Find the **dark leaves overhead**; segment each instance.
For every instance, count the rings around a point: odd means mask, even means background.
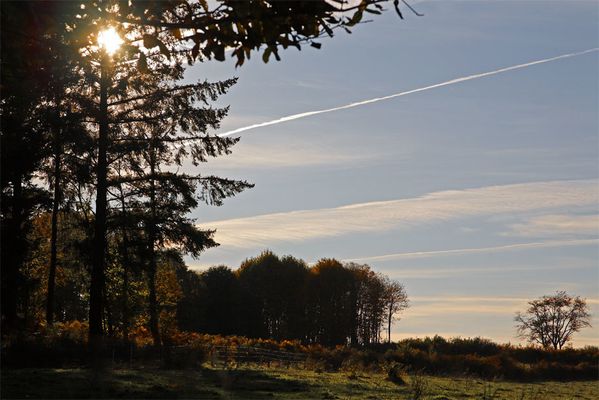
[[[381,4],[389,0],[362,0],[356,4],[349,4],[344,0],[279,1],[273,0],[222,0],[209,4],[205,1],[175,0],[132,0],[120,2],[119,12],[109,17],[121,22],[148,29],[143,38],[144,46],[150,49],[161,45],[160,36],[168,35],[177,42],[188,44],[193,61],[201,54],[208,59],[225,60],[225,51],[230,48],[232,57],[236,59],[237,65],[242,65],[252,52],[258,51],[266,45],[262,58],[266,63],[272,54],[279,60],[277,49],[292,47],[300,49],[302,44],[307,43],[319,49],[320,43],[314,43],[313,39],[323,36],[333,36],[334,29],[343,28],[349,32],[348,28],[362,22],[364,12],[378,15],[384,10]],[[396,0],[394,4],[399,16],[403,18]]]

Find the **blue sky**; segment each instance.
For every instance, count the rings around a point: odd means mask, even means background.
[[[405,284],[412,306],[394,327],[394,337],[433,335],[482,336],[505,342],[516,342],[513,318],[515,311],[525,309],[527,300],[562,289],[587,298],[594,314],[594,328],[579,333],[574,345],[599,344],[599,104],[598,51],[379,102],[245,131],[233,154],[202,165],[200,171],[249,180],[257,187],[229,200],[221,207],[201,207],[193,214],[201,225],[216,229],[221,247],[206,251],[199,260],[187,260],[190,267],[200,269],[223,263],[232,267],[267,248],[312,262],[324,257],[361,261]],[[391,11],[355,28],[352,36],[340,32],[334,39],[322,39],[322,49],[287,50],[280,61],[263,65],[258,54],[243,67],[235,69],[233,61],[200,63],[189,70],[189,79],[217,79],[239,76],[239,83],[219,102],[232,108],[219,133],[304,112],[335,107],[427,86],[456,78],[599,47],[599,3],[592,1],[421,1],[412,3],[426,17],[419,18],[407,12],[404,22]]]

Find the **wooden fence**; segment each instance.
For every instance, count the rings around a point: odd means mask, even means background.
[[[305,363],[308,354],[301,353],[278,350],[267,349],[259,347],[247,346],[212,346],[207,349],[208,359],[214,366],[218,363],[227,364],[235,363],[236,364],[247,364],[251,363],[258,364],[265,364],[269,365],[273,363],[287,365]]]

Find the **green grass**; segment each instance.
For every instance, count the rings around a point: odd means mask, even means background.
[[[250,367],[231,370],[216,369],[206,365],[201,369],[176,370],[146,369],[109,369],[100,374],[84,369],[2,369],[1,398],[169,398],[192,399],[359,399],[412,399],[414,394],[410,376],[405,376],[406,384],[399,386],[389,381],[381,374],[339,372],[331,373],[299,369]],[[500,381],[494,382],[469,379],[422,376],[413,378],[423,384],[425,390],[422,399],[500,399],[519,400],[584,399],[593,400],[599,398],[599,382],[546,382],[525,384]]]

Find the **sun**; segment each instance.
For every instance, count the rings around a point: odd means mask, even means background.
[[[109,28],[104,30],[99,33],[97,38],[99,47],[104,49],[109,55],[113,55],[120,47],[124,42],[117,32],[114,27]]]

